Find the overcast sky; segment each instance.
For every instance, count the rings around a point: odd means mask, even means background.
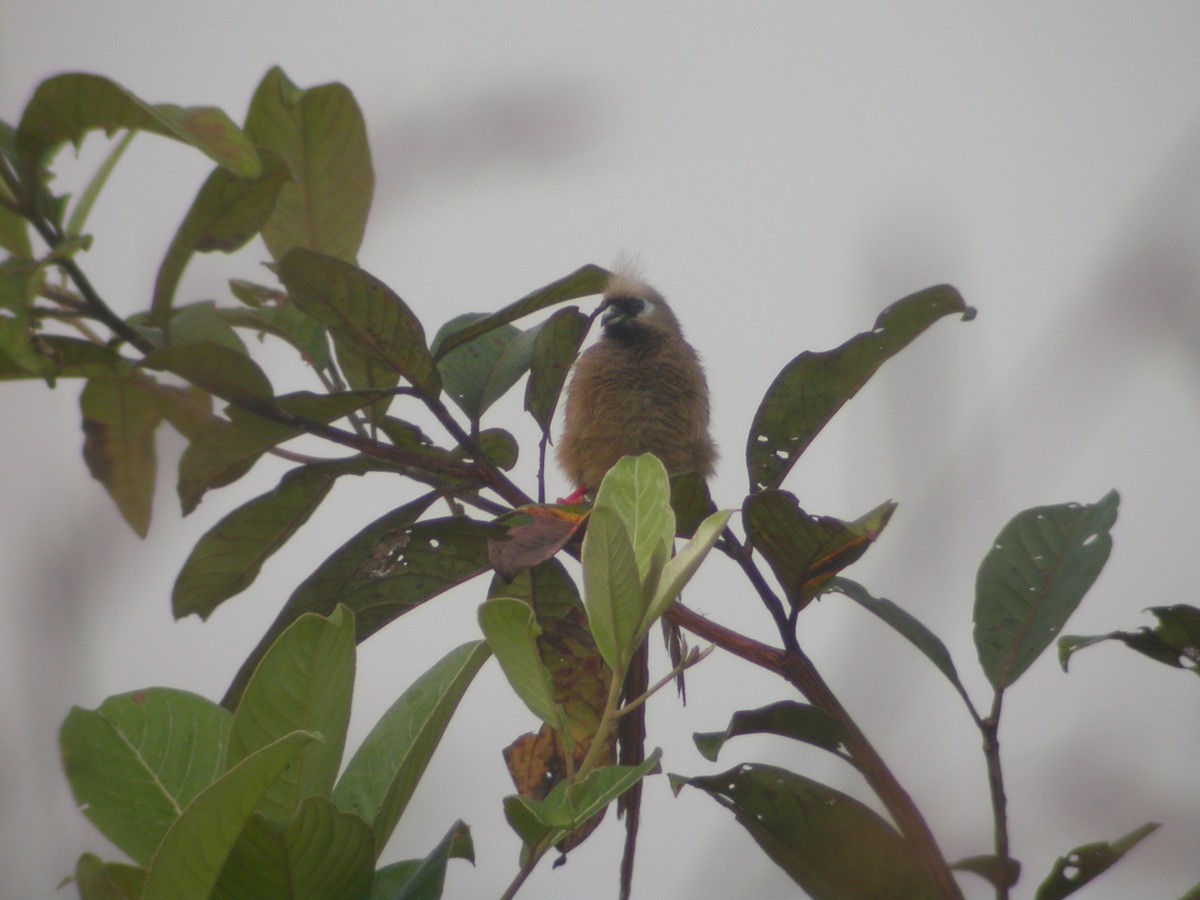
[[[10,0],[0,6],[0,117],[13,124],[38,81],[69,69],[106,74],[148,101],[219,105],[240,121],[258,79],[276,63],[301,87],[337,80],[352,88],[366,115],[378,181],[360,264],[397,290],[432,330],[461,312],[491,310],[588,262],[608,265],[621,250],[640,255],[647,278],[669,297],[708,367],[722,461],[712,486],[719,505],[739,506],[746,489],[744,438],[762,391],[798,351],[827,349],[864,330],[886,304],[919,288],[950,281],[980,313],[972,323],[944,320],[886,366],[813,445],[785,484],[809,511],[852,519],[890,497],[900,506],[879,544],[848,574],[917,615],[945,640],[977,705],[989,704],[970,634],[975,569],[1001,526],[1026,506],[1122,495],[1112,560],[1066,631],[1086,634],[1153,623],[1143,608],[1197,599],[1194,511],[1200,503],[1200,255],[1200,7],[1182,3],[835,4],[293,3],[187,4]],[[330,503],[266,568],[260,581],[205,622],[171,620],[169,588],[191,545],[228,510],[274,484],[285,467],[272,459],[181,521],[172,476],[183,442],[164,433],[155,521],[145,542],[131,535],[81,463],[77,383],[0,385],[0,562],[0,896],[47,897],[85,849],[119,858],[75,808],[57,761],[56,730],[72,704],[93,708],[112,693],[165,684],[217,697],[290,591],[331,548],[410,494],[383,476],[338,485]],[[1018,895],[1029,897],[1057,856],[1084,842],[1115,839],[1150,819],[1165,826],[1081,897],[1177,897],[1200,879],[1196,680],[1108,644],[1083,653],[1064,676],[1050,652],[1009,693],[1002,732],[1015,856],[1026,865]],[[991,819],[978,735],[946,682],[899,638],[833,597],[803,615],[801,641],[925,812],[948,858],[989,852]],[[451,864],[447,897],[496,896],[516,871],[517,842],[503,821],[499,797],[510,790],[499,749],[534,723],[489,664],[469,693],[384,860],[424,855],[456,817],[473,826],[478,865]],[[147,306],[158,262],[210,163],[177,143],[142,135],[128,152],[90,221],[96,244],[83,263],[113,307],[126,314]],[[693,790],[674,799],[661,777],[647,786],[636,895],[646,897],[779,896],[791,885],[722,808]],[[756,759],[786,766],[865,798],[859,779],[838,761],[775,739],[732,742],[715,767],[695,753],[690,733],[723,728],[729,712],[792,696],[782,684],[718,654],[689,676],[689,707],[664,694],[649,705],[649,745],[665,748],[665,770],[697,775]],[[361,646],[352,747],[409,681],[452,647],[475,636],[476,585],[410,615]],[[610,821],[557,871],[542,865],[521,897],[612,897],[621,833]],[[684,599],[699,611],[769,641],[771,623],[728,564],[715,560]],[[265,278],[260,243],[237,256],[196,260],[178,296],[227,300],[228,277]],[[78,161],[61,154],[64,187],[86,179],[98,156],[92,139]],[[513,402],[491,414],[527,442],[535,431]],[[260,357],[274,374],[290,357],[268,346]],[[314,388],[294,365],[275,382]],[[532,442],[516,473],[532,484]],[[990,893],[964,876],[969,898]]]

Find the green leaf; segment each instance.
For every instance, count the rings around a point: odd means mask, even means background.
[[[1186,668],[1200,676],[1200,609],[1185,604],[1163,607],[1153,607],[1149,609],[1159,620],[1159,625],[1153,630],[1143,627],[1131,632],[1116,631],[1108,634],[1089,636],[1067,635],[1060,638],[1058,643],[1060,664],[1066,672],[1069,658],[1077,650],[1107,640],[1115,640],[1161,663],[1178,668]]]
[[[42,354],[35,371],[24,366],[7,351],[0,334],[0,380],[45,378],[53,385],[55,378],[86,378],[117,375],[128,371],[133,366],[111,348],[83,340],[55,335],[38,335],[37,342]]]
[[[584,598],[590,628],[598,649],[605,661],[614,672],[624,674],[634,651],[634,639],[639,629],[644,610],[641,584],[634,553],[625,525],[618,514],[610,507],[597,506],[591,513],[582,547]]]
[[[646,611],[641,624],[641,633],[645,634],[653,623],[664,614],[693,576],[726,527],[732,511],[725,510],[711,514],[696,530],[695,535],[678,554],[666,562],[654,596]]]
[[[227,410],[231,421],[215,420],[194,438],[180,459],[178,489],[184,515],[193,511],[208,490],[229,484],[243,476],[268,449],[302,434],[303,430],[266,419],[232,405]],[[345,392],[326,395],[298,392],[274,398],[274,405],[287,414],[300,417],[310,422],[331,423],[376,400],[378,395],[358,392]],[[381,461],[375,467],[382,469],[391,467]]]
[[[977,576],[974,615],[974,636],[980,662],[994,689],[1003,690],[1014,682],[1055,638],[1107,562],[1112,544],[1110,530],[1116,520],[1119,497],[1113,490],[1094,505],[1068,504],[1034,508],[1019,513],[1004,527],[982,563]]]
[[[688,778],[671,774],[671,785],[676,794],[685,784],[700,789],[731,811],[767,855],[815,900],[865,900],[882,897],[916,900],[941,897],[938,887],[922,867],[912,849],[890,824],[854,798],[805,777],[773,766],[747,764],[718,775]]]
[[[660,771],[661,749],[656,748],[639,766],[609,766],[593,769],[582,778],[572,783],[561,781],[542,802],[513,795],[504,798],[505,813],[510,825],[527,846],[532,847],[538,844],[554,845],[585,824],[615,800],[639,783],[645,776]]]
[[[29,235],[29,222],[7,204],[16,205],[16,198],[5,181],[0,180],[0,248],[8,251],[16,259],[30,259],[33,254],[32,246]],[[19,163],[15,145],[15,128],[0,120],[0,157],[15,164]]]
[[[251,309],[221,308],[218,313],[231,325],[238,328],[252,329],[262,334],[270,334],[291,344],[308,364],[319,370],[327,370],[333,363],[325,327],[297,309],[284,292],[238,279],[230,279],[230,291]]]
[[[142,364],[151,369],[169,371],[216,396],[242,406],[268,402],[273,397],[274,391],[266,375],[248,356],[222,344],[207,341],[159,348],[147,355]]]
[[[676,518],[676,532],[678,537],[691,538],[704,520],[717,511],[713,501],[705,478],[694,471],[671,476],[671,505]]]
[[[455,823],[429,855],[422,860],[412,860],[387,866],[377,871],[369,900],[439,900],[442,896],[447,865],[450,858],[461,858],[474,862],[474,848],[469,828],[460,820]]]
[[[249,820],[224,866],[212,897],[216,900],[311,900],[368,898],[374,878],[375,844],[369,825],[357,816],[339,811],[325,796],[312,796],[303,801],[294,817],[283,826],[272,823],[260,813],[255,813]]]
[[[536,621],[533,608],[522,600],[508,597],[495,597],[480,606],[478,616],[480,624],[489,646],[514,690],[532,712],[553,728],[561,727],[561,718],[553,696],[550,675],[539,654],[536,638],[542,633]]]
[[[377,853],[381,853],[406,807],[466,689],[490,654],[486,642],[466,643],[453,650],[409,686],[372,729],[348,764],[333,793],[334,802],[343,810],[355,813],[371,824],[377,843]]]
[[[1021,871],[1020,861],[1010,858],[1003,860],[994,855],[978,855],[960,859],[948,865],[951,870],[971,872],[983,878],[996,887],[1002,886],[1011,887],[1018,882]]]
[[[959,679],[953,662],[948,650],[940,639],[917,619],[893,602],[885,598],[875,598],[860,584],[840,576],[830,581],[830,589],[841,593],[881,619],[917,648],[940,670],[964,697],[966,692]]]
[[[154,688],[110,697],[94,712],[73,707],[60,730],[60,747],[66,775],[76,801],[93,824],[112,842],[139,864],[147,865],[169,827],[191,800],[221,773],[231,716],[226,710],[195,694],[164,688]]]
[[[206,343],[218,344],[243,356],[248,356],[248,349],[231,325],[221,315],[214,301],[201,301],[196,303],[174,308],[171,320],[171,342],[176,345]]]
[[[308,732],[294,732],[252,754],[199,793],[167,831],[151,862],[142,900],[206,900],[212,894],[228,857],[259,802],[283,770],[294,763],[302,750],[316,738]]]
[[[363,115],[351,91],[343,85],[335,83],[302,90],[296,87],[277,66],[267,73],[252,99],[246,121],[246,131],[256,144],[277,152],[287,161],[294,179],[281,189],[274,211],[263,230],[264,241],[277,263],[292,249],[298,246],[353,262],[362,241],[374,190],[374,175]]]
[[[510,389],[529,368],[536,331],[522,332],[514,326],[505,324],[497,327],[471,341],[462,344],[439,359],[437,365],[444,390],[472,421],[477,423],[485,411]],[[472,313],[457,317],[444,325],[435,336],[432,347],[435,356],[440,340],[447,334],[451,334],[468,323],[484,318],[483,314]]]
[[[722,747],[732,737],[749,734],[774,734],[811,744],[839,755],[846,736],[843,727],[835,718],[811,705],[785,700],[756,709],[735,712],[723,732],[695,733],[693,739],[697,748],[706,759],[715,762]]]
[[[1126,853],[1159,827],[1159,823],[1146,823],[1118,840],[1111,842],[1098,842],[1077,847],[1065,856],[1058,858],[1052,871],[1039,887],[1034,900],[1059,900],[1072,894],[1101,874],[1121,859]]]
[[[555,312],[537,330],[529,366],[530,374],[525,393],[524,407],[533,417],[543,432],[548,434],[570,368],[586,335],[591,319],[573,306]]]
[[[235,252],[260,232],[274,208],[278,192],[291,179],[287,166],[280,156],[270,151],[263,151],[261,172],[254,178],[242,177],[218,167],[205,181],[179,227],[158,270],[150,315],[150,323],[165,329],[169,325],[171,308],[176,288],[194,252]]]
[[[157,470],[154,436],[162,415],[154,394],[148,389],[145,376],[138,375],[124,378],[101,377],[88,379],[80,398],[84,440],[83,457],[93,478],[102,484],[131,528],[141,537],[146,537],[150,523]]]
[[[301,801],[310,796],[329,796],[340,766],[348,727],[355,672],[354,616],[341,606],[329,618],[313,615],[301,616],[272,644],[253,674],[235,712],[226,752],[227,770],[251,754],[294,731],[304,730],[322,735],[323,741],[308,746],[273,784],[261,800],[257,810],[273,821],[285,821],[295,814]]]
[[[81,900],[140,900],[147,872],[144,868],[113,862],[106,863],[91,853],[85,853],[78,860],[74,875]]]
[[[790,493],[771,489],[750,494],[744,502],[743,513],[746,529],[752,545],[763,554],[793,607],[801,609],[822,592],[832,577],[861,557],[885,527],[896,505],[890,501],[882,504],[855,521],[849,522],[826,516],[811,516],[800,508],[795,497]]]
[[[656,549],[661,545],[672,548],[675,535],[675,519],[670,504],[670,488],[666,470],[660,460],[652,454],[646,453],[636,457],[624,457],[606,474],[597,493],[594,509],[608,508],[617,513],[623,523],[634,553],[639,577],[645,586]]]
[[[112,172],[137,133],[129,130],[115,143],[103,162],[86,186],[80,193],[66,226],[65,235],[70,238],[82,236],[88,218],[99,196]]]
[[[220,166],[245,177],[255,177],[260,169],[260,163],[251,140],[219,109],[212,107],[183,108],[169,104],[149,105],[109,79],[90,74],[72,73],[49,78],[39,85],[23,113],[16,139],[18,151],[32,169],[40,166],[52,152],[68,141],[78,144],[87,131],[102,130],[110,133],[121,128],[146,131],[173,138],[196,147]]]
[[[431,493],[417,499],[382,516],[367,526],[327,558],[293,593],[284,608],[239,670],[221,704],[229,708],[235,707],[243,689],[262,657],[280,634],[305,612],[330,615],[358,583],[384,574],[399,563],[397,557],[409,541],[410,528],[438,496]],[[365,639],[363,622],[358,610],[353,610],[356,615],[357,640]]]
[[[872,331],[861,333],[830,352],[803,352],[784,367],[767,391],[755,415],[747,444],[747,463],[751,491],[778,488],[799,457],[834,414],[865,385],[878,368],[943,316],[959,312],[966,321],[975,315],[953,287],[942,285],[918,292],[893,303],[880,314]]]
[[[402,375],[427,397],[436,397],[441,388],[440,377],[427,348],[422,325],[400,298],[382,282],[355,266],[334,257],[296,248],[281,261],[279,275],[298,309],[327,326],[334,338],[340,361],[348,355],[391,375]]]
[[[253,583],[265,561],[279,549],[308,519],[328,494],[338,476],[348,471],[346,465],[322,463],[296,468],[286,474],[275,489],[244,504],[226,516],[203,536],[192,551],[176,579],[172,593],[172,610],[176,620],[194,613],[204,620],[225,600],[237,594]]]
[[[493,329],[525,316],[557,304],[587,296],[602,293],[610,275],[608,271],[594,265],[585,265],[569,275],[532,292],[519,300],[452,333],[445,335],[437,347],[435,358],[440,360],[455,348],[473,340]]]

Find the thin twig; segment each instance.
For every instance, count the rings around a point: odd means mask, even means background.
[[[1003,687],[995,691],[993,705],[989,715],[979,723],[983,738],[983,750],[987,765],[989,788],[992,802],[994,834],[994,852],[1002,874],[1006,872],[1009,855],[1009,840],[1007,826],[1007,803],[1002,770],[998,734],[1002,707]],[[1009,900],[1008,878],[1002,877],[996,881],[996,900]]]

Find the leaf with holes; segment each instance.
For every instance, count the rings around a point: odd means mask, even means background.
[[[967,321],[975,315],[955,288],[944,285],[925,289],[893,303],[880,314],[872,331],[861,333],[834,350],[822,352],[805,351],[787,364],[769,387],[753,419],[746,454],[751,491],[778,488],[799,457],[838,410],[862,388],[883,363],[900,351],[940,318],[957,312]]]
[[[1116,521],[1119,496],[1113,490],[1094,505],[1067,504],[1033,508],[1017,514],[1001,531],[977,573],[974,613],[974,638],[981,666],[995,690],[1003,690],[1013,683],[1055,638],[1102,570],[1113,545],[1110,530]]]
[[[715,762],[722,747],[732,737],[750,734],[773,734],[808,743],[839,755],[846,736],[844,728],[835,718],[811,705],[785,700],[752,710],[735,711],[723,732],[695,733],[692,738],[697,748],[706,759]]]
[[[1117,640],[1134,650],[1168,666],[1189,669],[1200,676],[1200,609],[1184,604],[1162,607],[1150,607],[1149,611],[1159,619],[1159,624],[1154,630],[1144,627],[1132,632],[1117,631],[1108,634],[1088,636],[1065,635],[1058,641],[1059,659],[1063,670],[1067,671],[1068,661],[1075,651],[1106,640]]]
[[[237,707],[230,730],[226,754],[226,769],[232,768],[244,758],[300,728],[320,734],[324,739],[305,748],[262,796],[257,809],[273,822],[290,820],[304,798],[316,795],[327,796],[332,790],[340,765],[349,721],[355,669],[354,617],[345,607],[339,607],[327,618],[310,614],[299,617],[271,646],[254,672]]]
[[[1034,900],[1060,900],[1072,894],[1101,874],[1121,859],[1127,852],[1160,827],[1158,823],[1146,823],[1118,840],[1111,842],[1098,842],[1077,847],[1064,857],[1058,858],[1051,873],[1038,888]]]
[[[801,609],[823,591],[831,578],[861,557],[882,531],[895,508],[895,503],[886,502],[856,520],[849,522],[826,516],[811,516],[802,509],[792,494],[776,490],[766,490],[748,495],[742,508],[745,524],[752,546],[763,554],[794,608]]]
[[[461,699],[482,665],[491,655],[486,642],[478,641],[462,645],[449,653],[407,688],[372,729],[348,764],[333,792],[334,801],[342,810],[356,814],[372,825],[377,844],[377,853],[382,851],[407,805]]]
[[[147,865],[170,825],[194,797],[221,775],[231,717],[228,711],[195,694],[166,688],[155,688],[110,697],[94,712],[73,707],[60,729],[59,743],[65,772],[75,798],[85,814],[106,837],[139,864]]]
[[[941,892],[923,868],[911,847],[889,823],[856,799],[810,779],[773,766],[747,764],[718,775],[699,777],[669,776],[676,795],[685,786],[696,787],[733,812],[738,822],[747,830],[763,851],[815,900],[865,900],[876,897],[901,897],[910,900],[941,897]]]

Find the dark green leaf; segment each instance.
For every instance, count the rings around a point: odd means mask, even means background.
[[[106,863],[93,854],[85,853],[78,860],[74,876],[81,900],[140,900],[147,873],[146,869],[125,864],[112,862]]]
[[[1060,638],[1058,643],[1060,664],[1066,672],[1070,656],[1077,650],[1107,640],[1118,640],[1131,648],[1161,663],[1178,668],[1187,668],[1200,676],[1200,609],[1185,605],[1175,605],[1166,607],[1151,607],[1150,611],[1159,619],[1159,625],[1153,630],[1143,627],[1131,632],[1118,631],[1103,635],[1088,636],[1066,635]]]
[[[155,284],[150,321],[161,328],[169,327],[171,306],[177,286],[193,253],[216,251],[230,253],[240,248],[259,232],[274,208],[278,191],[291,177],[282,157],[265,150],[262,154],[262,169],[256,178],[245,178],[218,167],[204,183],[180,226],[160,266]]]
[[[172,609],[177,620],[193,613],[205,620],[220,603],[242,591],[254,581],[264,562],[280,548],[308,519],[328,494],[336,478],[348,472],[359,473],[371,464],[364,460],[350,463],[322,463],[297,468],[287,473],[275,489],[248,502],[226,516],[204,535],[190,554],[175,582],[172,594]]]
[[[221,774],[231,717],[227,711],[196,695],[163,687],[109,697],[95,712],[73,707],[60,729],[60,747],[65,771],[75,799],[86,815],[105,836],[138,863],[147,866],[168,828],[190,801]]]
[[[268,377],[249,357],[227,346],[211,342],[200,342],[159,348],[146,356],[142,363],[148,368],[169,371],[216,396],[239,405],[252,405],[269,401],[274,393]]]
[[[697,473],[689,472],[671,477],[671,505],[676,518],[676,533],[678,537],[691,538],[700,524],[711,515],[717,511],[705,479]]]
[[[329,618],[313,615],[300,616],[271,646],[256,669],[238,705],[229,734],[226,756],[226,770],[231,768],[250,755],[301,728],[320,734],[324,739],[305,748],[297,759],[276,779],[260,800],[257,810],[272,821],[285,821],[295,815],[305,797],[330,795],[340,766],[349,721],[355,671],[354,619],[347,609],[340,607]]]
[[[385,867],[377,871],[369,900],[440,900],[443,892],[446,870],[449,859],[454,858],[466,859],[474,863],[474,848],[469,828],[461,820],[455,823],[430,854],[424,860],[410,860]]]
[[[1119,497],[1114,490],[1093,505],[1067,504],[1029,509],[1018,514],[1002,530],[981,565],[977,576],[974,615],[974,637],[981,665],[994,688],[1001,691],[1013,683],[1055,638],[1102,570],[1113,544],[1109,531],[1116,520]]]
[[[1101,874],[1117,862],[1131,849],[1160,826],[1156,823],[1146,823],[1118,840],[1111,842],[1100,842],[1084,845],[1076,848],[1063,857],[1059,857],[1051,873],[1039,887],[1034,900],[1059,900],[1072,894]]]
[[[885,598],[876,598],[857,583],[843,577],[837,577],[830,582],[830,589],[841,593],[881,619],[917,648],[945,675],[961,694],[965,694],[949,652],[941,640],[917,619],[893,602]]]
[[[959,313],[967,320],[975,315],[955,289],[944,285],[927,289],[895,302],[880,314],[872,331],[861,333],[834,350],[823,352],[805,351],[786,365],[768,389],[753,419],[747,446],[747,462],[751,491],[778,488],[801,454],[830,419],[868,381],[878,368],[944,315]]]
[[[811,744],[839,755],[845,736],[844,730],[839,722],[828,714],[810,705],[784,700],[756,709],[735,712],[724,732],[694,733],[693,739],[700,753],[708,760],[715,762],[722,747],[732,737],[748,734],[774,734]]]
[[[280,276],[297,308],[328,326],[334,337],[340,360],[347,353],[387,373],[402,375],[427,396],[436,396],[441,388],[440,378],[427,349],[422,325],[400,298],[379,280],[353,265],[332,257],[297,248],[288,253],[280,265]]]
[[[323,900],[330,898],[341,900],[367,900],[374,877],[375,843],[369,825],[357,816],[339,811],[325,796],[311,796],[304,800],[293,818],[280,826],[258,812],[251,817],[224,865],[216,888],[212,895],[213,900]]]
[[[39,362],[36,371],[24,366],[4,349],[2,338],[0,338],[0,380],[8,380],[46,377],[52,384],[55,378],[88,378],[107,375],[116,375],[132,368],[132,363],[124,360],[112,348],[84,340],[55,335],[37,335],[37,346],[45,363]]]
[[[831,578],[862,556],[887,523],[896,505],[888,501],[857,520],[849,522],[826,516],[814,517],[802,510],[792,494],[776,490],[763,490],[747,496],[743,509],[744,522],[751,543],[767,560],[793,607],[802,608],[823,591]]]
[[[672,789],[677,793],[686,784],[700,789],[731,811],[760,846],[813,900],[874,900],[879,897],[912,900],[941,897],[941,893],[904,839],[882,817],[851,797],[805,777],[772,766],[747,764],[718,775],[688,778],[671,774]]]
[[[509,471],[515,466],[519,456],[519,446],[514,436],[509,432],[500,428],[491,428],[482,430],[476,439],[484,457],[495,466],[504,471]],[[464,452],[462,448],[458,448],[454,456],[464,456],[470,459],[470,454]]]
[[[337,83],[301,90],[292,83],[278,66],[267,73],[251,101],[245,128],[256,144],[276,152],[286,159],[294,178],[281,189],[274,211],[262,233],[273,259],[280,262],[294,246],[353,261],[361,244],[374,190],[374,175],[363,115],[349,88]]]
[[[333,793],[333,799],[340,809],[354,813],[370,823],[377,842],[377,853],[381,853],[406,807],[460,701],[480,668],[490,655],[486,643],[479,641],[461,645],[449,653],[407,688],[372,729],[348,764]]]
[[[588,330],[590,319],[573,306],[555,312],[538,329],[529,366],[530,374],[525,393],[524,408],[534,417],[544,434],[549,432],[567,375]]]
[[[90,74],[72,73],[51,77],[39,85],[23,113],[16,139],[18,149],[30,168],[36,168],[61,145],[69,141],[78,144],[87,131],[102,130],[110,133],[121,128],[147,131],[170,137],[195,146],[220,166],[244,177],[255,177],[260,170],[260,162],[252,143],[222,111],[213,107],[183,108],[169,104],[149,105],[109,79]]]
[[[595,265],[586,265],[567,276],[549,284],[527,295],[519,300],[452,333],[446,334],[435,350],[435,358],[440,360],[455,348],[475,339],[491,330],[533,313],[557,304],[602,292],[611,273]]]
[[[146,537],[150,523],[157,470],[154,436],[162,415],[147,378],[140,374],[124,378],[102,377],[89,379],[81,395],[80,403],[84,436],[83,455],[91,476],[103,485],[126,521],[140,537]]]
[[[477,423],[485,411],[509,389],[528,370],[534,342],[530,332],[522,332],[514,326],[505,323],[441,356],[437,363],[444,390],[473,422]],[[435,352],[443,337],[483,318],[483,314],[465,314],[450,321],[440,329],[433,342]]]
[[[174,821],[155,852],[146,882],[143,900],[178,900],[209,897],[215,888],[225,862],[262,797],[282,771],[294,762],[301,751],[317,737],[307,732],[294,732],[251,755],[199,793]]]

